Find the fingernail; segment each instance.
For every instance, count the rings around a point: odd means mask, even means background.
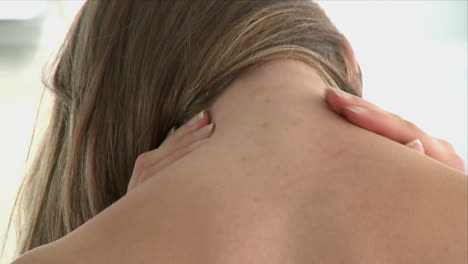
[[[213,129],[214,123],[212,123],[208,125],[200,129],[199,129],[192,134],[196,137],[197,137],[207,134]]]
[[[347,106],[349,107],[345,107],[345,109],[353,112],[359,114],[368,112],[368,110],[364,108],[356,106]]]
[[[189,121],[187,124],[189,126],[191,126],[195,124],[199,121],[202,120],[206,111],[207,110],[204,110],[200,112],[190,120]]]
[[[173,127],[172,127],[168,134],[168,136],[172,135],[173,134],[175,130],[175,126]]]
[[[418,151],[418,152],[422,152],[424,151],[422,143],[419,139],[416,139],[406,144],[406,146],[407,146]]]
[[[353,98],[352,96],[344,91],[341,90],[337,88],[332,87],[334,88],[330,88],[336,95],[344,99],[349,99]]]

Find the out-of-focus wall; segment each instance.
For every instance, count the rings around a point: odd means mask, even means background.
[[[41,77],[43,68],[57,50],[62,41],[71,22],[83,1],[40,1],[36,0],[26,1],[15,0],[9,1],[2,0],[0,4],[0,170],[0,242],[2,240],[12,206],[25,169],[25,163],[42,92]],[[34,145],[37,145],[38,140],[47,126],[48,108],[51,96],[46,93],[37,124]],[[4,256],[0,258],[0,263],[10,263],[13,247],[16,242],[13,232],[10,232]]]
[[[338,28],[346,35],[354,49],[363,73],[364,98],[413,122],[432,135],[445,139],[452,143],[460,155],[466,160],[467,156],[467,1],[318,1]],[[70,23],[84,1],[0,1],[0,169],[0,235],[3,234],[25,167],[25,162],[42,91],[40,80],[42,68],[61,42]],[[37,124],[35,144],[47,125],[47,113],[50,97],[46,95]],[[7,263],[15,240],[11,239],[6,249],[6,255],[0,263]]]
[[[316,1],[321,5],[338,28],[346,35],[354,49],[363,74],[363,90],[364,98],[414,123],[431,135],[451,142],[459,155],[466,161],[468,156],[467,133],[467,78],[468,74],[467,63],[468,59],[467,38],[467,1]]]

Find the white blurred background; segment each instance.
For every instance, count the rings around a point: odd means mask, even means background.
[[[451,142],[460,156],[467,161],[467,21],[467,1],[318,1],[338,28],[345,34],[352,45],[363,73],[364,98],[411,121],[430,134]],[[2,171],[0,179],[0,236],[4,233],[11,209],[25,169],[25,163],[42,92],[41,77],[42,70],[62,41],[68,27],[83,1],[36,1],[0,1],[0,167]],[[47,114],[49,98],[46,93],[38,119],[34,143],[38,141],[47,124]],[[8,263],[15,240],[14,234],[10,233],[5,256],[0,263]]]

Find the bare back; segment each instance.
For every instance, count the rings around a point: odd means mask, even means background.
[[[354,126],[329,111],[323,100],[324,85],[313,69],[297,61],[274,61],[237,79],[211,108],[212,119],[217,125],[217,129],[210,140],[195,151],[172,165],[75,231],[53,245],[69,256],[91,256],[86,263],[108,262],[111,255],[113,263],[202,263],[458,263],[466,262],[467,176],[444,165],[378,135]]]

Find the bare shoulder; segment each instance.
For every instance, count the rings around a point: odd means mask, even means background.
[[[192,157],[198,163],[209,167],[213,176],[205,176],[210,185],[223,186],[226,191],[215,195],[238,203],[238,210],[261,207],[256,212],[264,229],[277,232],[269,242],[268,247],[296,259],[295,263],[309,263],[314,260],[332,263],[350,262],[429,263],[460,263],[467,258],[467,177],[435,160],[422,155],[383,137],[350,124],[329,111],[323,101],[322,95],[325,85],[315,71],[301,62],[283,62],[271,63],[251,72],[232,85],[213,107],[214,118],[218,129],[211,142]],[[246,230],[237,229],[236,233],[246,238],[248,228],[261,229],[253,222],[244,222]],[[284,251],[284,241],[288,241],[289,252]],[[227,176],[219,178],[220,173]]]
[[[378,135],[354,126],[329,111],[323,100],[324,84],[313,70],[303,63],[268,64],[248,73],[232,83],[212,107],[212,117],[217,126],[213,136],[193,152],[166,168],[135,191],[130,193],[84,225],[61,243],[65,248],[79,248],[80,255],[91,256],[86,263],[101,263],[112,258],[113,263],[149,262],[206,263],[368,263],[461,263],[466,257],[466,211],[467,203],[466,176],[435,161]]]
[[[11,264],[28,264],[43,263],[56,264],[63,263],[64,258],[60,254],[55,246],[56,245],[48,244],[50,245],[45,245],[38,247],[23,254],[13,261]],[[72,263],[70,260],[68,263]]]
[[[361,138],[363,145],[354,145],[355,157],[347,156],[345,161],[335,165],[324,174],[315,174],[315,179],[307,180],[301,184],[307,186],[295,216],[296,221],[291,227],[291,232],[297,251],[304,253],[303,260],[318,258],[329,263],[340,263],[344,261],[351,263],[462,263],[467,260],[467,213],[468,203],[467,188],[468,184],[466,176],[436,161],[379,137],[370,134]]]
[[[205,210],[197,209],[210,219],[215,214],[217,220],[205,222],[208,241],[216,245],[219,258],[240,262],[256,257],[259,262],[280,263],[309,263],[315,261],[327,263],[363,263],[367,262],[390,263],[460,263],[466,258],[467,186],[466,176],[442,164],[383,137],[350,124],[327,109],[322,97],[325,85],[314,70],[301,62],[283,62],[268,64],[250,72],[233,83],[212,107],[213,119],[217,124],[217,131],[206,144],[167,170],[173,188],[187,188],[208,198],[198,203]]]
[[[383,137],[350,124],[330,111],[322,99],[325,85],[314,70],[301,62],[279,61],[262,66],[241,77],[228,88],[211,109],[217,128],[211,139],[193,153],[171,166],[152,184],[155,189],[164,182],[167,190],[178,194],[178,200],[183,201],[186,210],[200,217],[195,233],[205,239],[197,252],[208,252],[216,247],[215,260],[228,260],[239,263],[254,259],[259,262],[278,263],[310,263],[315,261],[326,263],[386,263],[461,263],[466,257],[466,236],[467,180],[466,176],[442,164]],[[187,228],[180,235],[194,235],[195,230]],[[188,196],[181,196],[177,189],[183,189]]]

